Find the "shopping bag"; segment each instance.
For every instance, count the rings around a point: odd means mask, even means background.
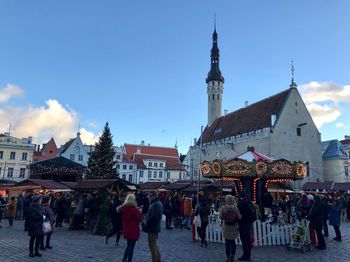
[[[45,235],[47,235],[52,232],[52,228],[49,220],[45,220],[43,223],[42,228],[44,236]]]
[[[194,217],[193,224],[197,227],[201,227],[201,220],[199,215],[198,215]]]

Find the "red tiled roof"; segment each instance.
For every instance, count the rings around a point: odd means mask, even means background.
[[[140,149],[142,155],[143,154],[161,156],[166,156],[179,157],[178,151],[177,148],[158,147],[156,146],[136,145],[130,144],[126,144],[124,145],[125,147],[128,160],[133,159],[133,155],[137,152],[137,149]]]
[[[277,119],[289,94],[291,89],[288,89],[273,96],[269,97],[243,108],[216,119],[209,127],[207,126],[203,133],[203,138],[202,142],[206,143],[241,134],[247,133],[269,127],[271,126],[271,115],[276,115]],[[200,138],[197,143],[200,144]]]
[[[146,167],[143,162],[143,160],[148,159],[152,159],[165,161],[165,168],[169,170],[180,170],[184,171],[185,169],[183,165],[181,163],[178,157],[157,156],[153,155],[139,154],[135,154],[134,156],[134,160],[136,163],[138,168],[141,169],[145,169]]]

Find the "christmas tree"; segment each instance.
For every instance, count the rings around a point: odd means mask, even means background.
[[[115,155],[115,152],[113,147],[112,136],[109,126],[108,121],[105,125],[103,133],[99,139],[99,140],[95,145],[95,149],[92,153],[89,159],[88,164],[88,169],[86,179],[116,179],[119,175],[118,171],[115,166],[116,162],[114,159]]]

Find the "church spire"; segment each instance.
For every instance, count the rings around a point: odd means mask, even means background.
[[[219,66],[219,58],[220,58],[218,45],[217,41],[218,37],[218,35],[216,31],[216,17],[214,14],[214,30],[212,38],[213,40],[211,52],[211,66],[210,70],[206,79],[206,83],[208,83],[210,81],[219,81],[224,82],[224,79],[221,73]]]
[[[295,69],[294,68],[294,63],[292,58],[291,63],[291,77],[292,75],[290,87],[293,88],[297,88],[297,85],[294,81],[294,73]]]

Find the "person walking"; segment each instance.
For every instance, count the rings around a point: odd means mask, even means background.
[[[323,210],[323,232],[324,237],[329,237],[328,224],[329,217],[329,213],[330,209],[329,202],[326,196],[324,196],[321,200],[321,202]]]
[[[323,223],[324,211],[322,206],[320,197],[317,195],[315,196],[314,197],[314,203],[312,207],[311,208],[308,218],[310,221],[310,227],[311,229],[315,229],[318,241],[318,246],[317,244],[316,248],[321,250],[326,248],[326,244],[322,233]]]
[[[165,217],[166,215],[166,219],[165,228],[172,231],[173,227],[171,227],[172,217],[172,209],[171,196],[168,192],[164,203],[164,212],[163,210]]]
[[[198,200],[199,200],[197,209],[196,210],[195,214],[196,216],[198,215],[200,216],[201,226],[199,227],[197,227],[198,233],[200,237],[201,241],[201,247],[205,246],[206,248],[208,245],[206,239],[206,229],[208,225],[209,221],[210,209],[210,207],[208,199],[204,196],[204,192],[202,191],[200,191]]]
[[[152,191],[149,195],[150,202],[150,206],[146,223],[146,225],[148,236],[148,243],[152,258],[152,262],[160,262],[161,260],[161,255],[158,247],[157,244],[158,235],[161,231],[161,221],[163,213],[163,206],[159,199],[157,191]]]
[[[109,217],[110,217],[113,228],[111,232],[105,236],[105,244],[108,245],[108,239],[114,235],[116,235],[116,243],[115,241],[116,246],[119,246],[119,241],[121,236],[122,224],[122,217],[120,213],[118,212],[117,211],[117,207],[121,205],[122,203],[119,199],[119,195],[115,196],[113,202],[110,204],[108,212]]]
[[[192,198],[185,196],[184,201],[184,205],[183,212],[184,218],[182,222],[182,227],[187,228],[185,229],[191,230],[190,223],[191,223],[192,209]]]
[[[233,262],[236,250],[236,244],[235,240],[238,236],[238,232],[237,225],[238,227],[238,222],[242,217],[237,207],[236,201],[232,195],[227,195],[225,198],[225,205],[222,206],[219,211],[219,218],[223,221],[222,225],[223,235],[225,239],[226,252],[227,262]]]
[[[42,205],[41,209],[42,213],[46,218],[45,219],[49,221],[51,226],[51,232],[47,233],[46,237],[46,241],[43,240],[45,240],[45,236],[43,235],[41,239],[40,249],[43,250],[48,249],[52,249],[52,246],[50,246],[50,242],[52,233],[53,233],[53,229],[55,217],[55,215],[53,211],[50,206],[50,200],[49,196],[45,196],[42,200]],[[45,242],[45,246],[44,243],[44,241]]]
[[[341,217],[342,209],[340,205],[339,200],[334,200],[333,203],[332,207],[330,208],[329,217],[329,224],[332,225],[336,234],[336,237],[334,238],[333,239],[340,242],[342,239],[340,229]]]
[[[134,194],[129,194],[126,198],[124,203],[121,206],[117,207],[117,212],[121,213],[122,219],[123,228],[122,230],[124,238],[127,240],[127,245],[123,257],[123,262],[132,262],[134,248],[137,240],[139,240],[140,234],[140,223],[142,220],[142,216],[141,212],[137,208],[137,203]]]
[[[242,243],[243,253],[243,255],[237,260],[244,261],[250,261],[251,257],[251,249],[252,245],[250,237],[252,224],[254,220],[254,215],[256,220],[256,214],[253,214],[252,207],[253,204],[251,202],[249,198],[248,200],[247,194],[245,190],[240,191],[240,201],[239,201],[237,206],[239,210],[242,217],[240,221],[239,222],[239,227],[240,239]]]
[[[25,201],[25,196],[24,198],[23,193],[19,193],[21,194],[17,197],[17,203],[16,214],[16,218],[14,219],[18,220],[22,220],[23,218],[24,205]]]
[[[13,222],[16,216],[17,206],[17,201],[16,197],[12,196],[10,201],[8,205],[7,213],[7,217],[9,222],[9,226],[13,227]]]
[[[32,257],[37,256],[39,257],[43,256],[39,253],[39,247],[41,243],[41,238],[43,234],[42,226],[43,224],[43,216],[41,211],[40,202],[40,196],[33,196],[32,202],[32,206],[28,209],[27,215],[28,227],[28,235],[30,236],[29,245],[29,256]],[[34,248],[35,253],[33,252],[34,244],[35,242],[35,250]]]

